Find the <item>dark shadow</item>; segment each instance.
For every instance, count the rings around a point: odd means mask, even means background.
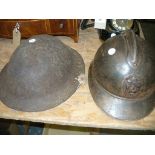
[[[155,131],[147,130],[128,130],[114,129],[101,129],[100,132],[101,135],[154,135],[155,133]]]

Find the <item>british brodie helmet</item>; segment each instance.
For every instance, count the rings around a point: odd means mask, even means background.
[[[91,65],[89,69],[89,87],[93,98],[97,105],[108,114],[118,119],[129,120],[134,120],[142,118],[149,114],[153,110],[155,101],[155,50],[149,43],[138,36],[131,30],[123,33],[122,34],[109,39],[99,48]]]
[[[16,49],[11,58],[8,64],[5,66],[0,74],[0,100],[6,105],[14,109],[22,111],[41,111],[49,109],[54,107],[58,105],[68,99],[76,90],[80,84],[78,80],[81,74],[84,74],[84,63],[82,57],[73,49],[67,46],[55,37],[47,35],[39,35],[23,41],[20,46]]]

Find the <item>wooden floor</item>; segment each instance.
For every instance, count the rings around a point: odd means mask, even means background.
[[[98,38],[97,32],[93,29],[86,29],[88,30],[81,31],[79,41],[78,43],[74,43],[72,39],[68,37],[59,37],[64,43],[77,50],[82,56],[84,60],[86,67],[85,81],[75,93],[68,100],[57,107],[46,111],[40,112],[24,112],[16,111],[7,107],[0,101],[0,118],[12,119],[19,120],[24,120],[36,122],[42,122],[52,124],[71,125],[75,126],[92,127],[103,128],[124,129],[155,130],[155,110],[148,116],[143,119],[136,121],[123,121],[117,120],[108,116],[97,107],[92,98],[90,94],[88,85],[87,81],[88,81],[87,75],[89,66],[97,50],[102,42]],[[8,62],[10,57],[14,50],[12,44],[12,40],[0,38],[0,71],[4,66]]]

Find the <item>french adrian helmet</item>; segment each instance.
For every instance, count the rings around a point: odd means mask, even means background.
[[[109,115],[115,118],[125,120],[134,120],[142,118],[146,116],[153,110],[155,101],[155,49],[145,40],[136,35],[133,31],[129,30],[117,36],[111,38],[101,45],[97,52],[93,61],[90,66],[89,71],[89,87],[93,98],[97,105],[105,112]]]
[[[22,41],[21,45],[16,49],[11,58],[9,62],[3,69],[0,74],[0,100],[7,106],[16,110],[31,112],[34,111],[41,111],[49,109],[54,107],[58,105],[68,99],[76,90],[79,86],[79,82],[78,78],[84,73],[84,63],[82,57],[73,49],[64,44],[59,40],[55,37],[47,35],[36,35],[29,39]]]

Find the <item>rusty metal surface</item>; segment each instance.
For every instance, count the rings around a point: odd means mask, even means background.
[[[155,102],[155,68],[154,70],[155,62],[155,49],[146,42],[146,41],[135,35],[133,31],[126,31],[126,32],[118,36],[111,38],[104,43],[98,50],[93,61],[89,70],[89,87],[94,100],[98,106],[108,114],[118,119],[129,120],[133,120],[142,118],[149,114],[153,110]],[[113,48],[113,54],[108,52]]]
[[[66,100],[76,91],[80,84],[78,77],[84,74],[84,63],[82,57],[74,50],[64,44],[59,40],[53,36],[45,35],[37,35],[26,40],[22,41],[21,45],[16,49],[11,58],[9,62],[3,69],[0,74],[0,99],[3,103],[11,108],[22,111],[41,111],[49,109],[54,107],[60,104]]]

